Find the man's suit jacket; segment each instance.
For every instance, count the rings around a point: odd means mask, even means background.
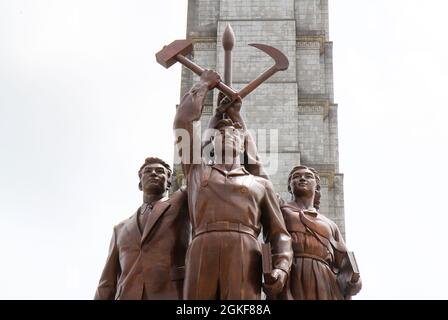
[[[141,233],[138,224],[138,218],[139,210],[131,217],[115,226],[106,263],[94,299],[128,299],[139,300],[143,298],[152,299],[182,299],[185,254],[188,247],[190,236],[190,228],[186,192],[179,190],[170,197],[159,200],[154,206]]]

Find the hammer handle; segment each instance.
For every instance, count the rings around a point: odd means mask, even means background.
[[[184,56],[182,55],[176,55],[176,60],[192,71],[199,76],[205,71],[205,69],[196,64]],[[217,88],[232,100],[236,99],[238,93],[230,87],[225,84],[224,84],[221,80],[217,86]]]
[[[248,84],[248,85],[238,92],[239,96],[243,99],[245,97],[250,93],[253,91],[265,81],[275,74],[279,70],[274,66],[263,72],[258,78],[257,78]]]

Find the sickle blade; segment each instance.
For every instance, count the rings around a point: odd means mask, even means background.
[[[261,44],[248,44],[264,52],[274,59],[275,64],[268,69],[251,82],[238,92],[238,94],[242,99],[253,91],[264,82],[274,75],[277,72],[286,70],[289,66],[289,62],[286,56],[279,50],[273,47],[267,45]]]
[[[271,46],[266,45],[264,44],[253,43],[248,45],[256,48],[264,52],[274,59],[275,63],[275,69],[278,71],[283,71],[288,69],[289,65],[289,61],[287,57],[279,50]]]

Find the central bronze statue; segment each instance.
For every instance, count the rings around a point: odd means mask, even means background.
[[[270,180],[250,174],[240,163],[240,155],[243,151],[244,143],[244,133],[240,124],[234,122],[231,118],[218,121],[214,127],[217,131],[213,141],[215,157],[220,160],[212,164],[202,163],[194,163],[194,141],[201,141],[200,132],[194,129],[194,123],[201,118],[206,93],[218,85],[220,78],[216,72],[207,70],[201,74],[200,80],[183,98],[177,110],[174,122],[174,129],[187,130],[190,141],[178,141],[178,148],[182,162],[182,168],[187,181],[188,202],[193,238],[187,253],[184,292],[184,299],[260,299],[262,283],[261,245],[257,238],[263,226],[264,240],[272,245],[272,260],[273,270],[271,274],[270,293],[279,293],[283,288],[289,272],[292,257],[291,240],[285,226],[276,195]],[[232,110],[238,115],[238,108]]]

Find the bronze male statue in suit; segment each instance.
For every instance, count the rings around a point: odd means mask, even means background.
[[[134,300],[159,299],[182,300],[185,255],[190,236],[190,227],[187,209],[187,197],[185,191],[179,190],[168,198],[168,192],[170,185],[171,171],[170,166],[160,159],[156,158],[147,158],[139,171],[140,182],[139,187],[143,192],[143,203],[134,215],[115,226],[106,263],[94,299],[130,299]]]
[[[241,165],[239,156],[243,151],[244,132],[234,118],[219,120],[215,125],[214,148],[215,164],[195,161],[195,145],[200,145],[200,132],[194,129],[194,123],[200,119],[206,94],[211,89],[215,87],[219,81],[219,77],[214,71],[206,70],[201,76],[200,81],[183,98],[177,110],[173,128],[186,132],[182,137],[188,137],[189,141],[182,140],[177,143],[182,162],[182,168],[187,181],[188,200],[193,239],[190,245],[186,262],[186,273],[184,289],[184,299],[259,299],[261,294],[262,275],[261,246],[257,238],[263,226],[265,242],[271,242],[273,257],[273,264],[271,291],[281,291],[286,281],[292,260],[291,239],[285,227],[283,219],[273,187],[269,180],[251,174]]]

